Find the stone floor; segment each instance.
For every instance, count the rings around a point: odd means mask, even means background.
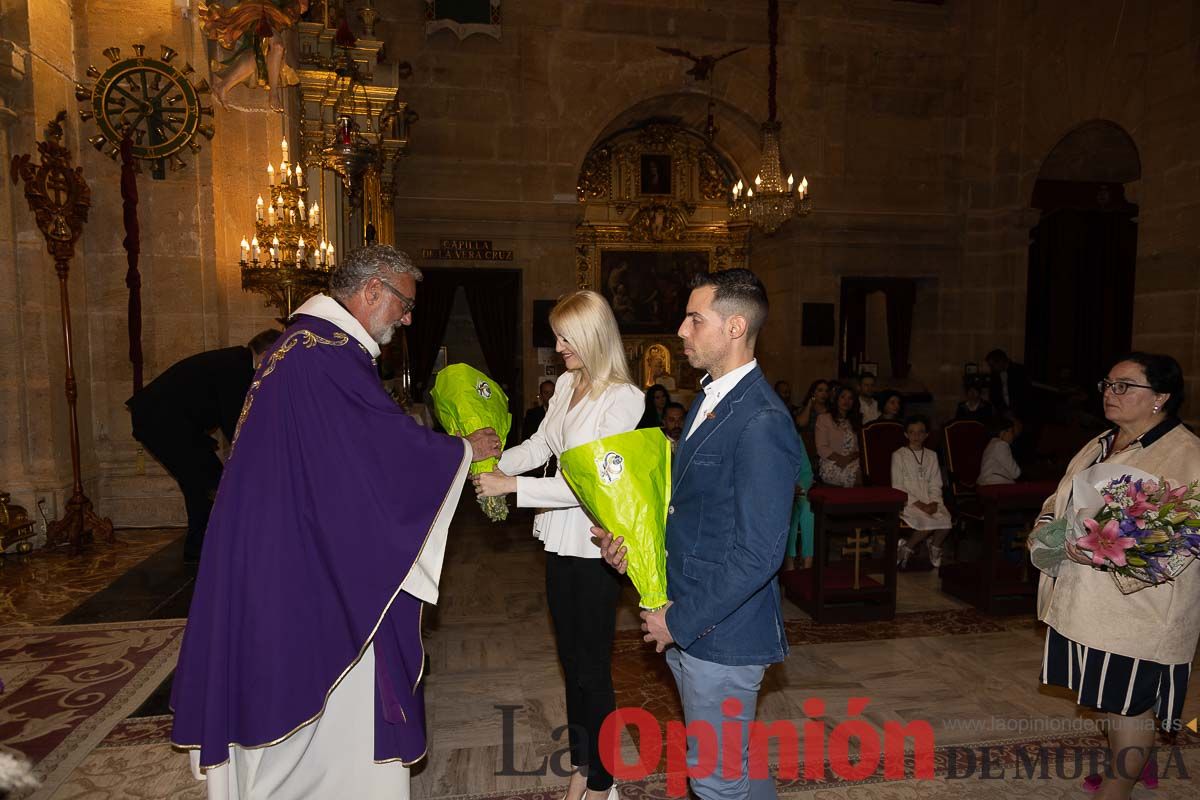
[[[780,793],[814,798],[999,797],[996,782],[967,778],[946,781],[947,760],[958,750],[979,755],[983,746],[999,747],[1012,767],[1014,753],[1038,743],[1098,745],[1090,714],[1078,710],[1069,694],[1037,686],[1043,635],[1031,617],[986,617],[940,592],[934,573],[901,574],[897,618],[884,624],[818,626],[790,602],[785,609],[791,656],[766,674],[758,717],[819,726],[828,734],[847,718],[850,698],[870,699],[861,716],[874,726],[927,721],[934,731],[939,774],[937,781],[845,781],[830,773],[817,785],[781,780]],[[425,615],[429,670],[426,680],[430,745],[428,758],[413,770],[413,798],[424,799],[476,796],[554,799],[566,780],[555,770],[566,742],[554,735],[566,721],[561,683],[543,591],[543,557],[522,514],[503,524],[488,523],[469,498],[459,507],[446,556],[441,603]],[[120,532],[121,545],[72,558],[40,553],[0,569],[0,599],[14,625],[58,624],[76,624],[184,617],[195,572],[182,566],[179,532],[146,533]],[[55,797],[199,797],[182,755],[172,756],[166,743],[168,681],[91,755]],[[680,716],[674,688],[660,656],[640,640],[635,598],[630,587],[620,607],[613,666],[619,705],[645,707],[663,723]],[[1071,797],[1078,780],[1068,779],[1014,783],[1008,796]],[[666,796],[662,774],[627,782],[626,799]],[[1164,782],[1156,797],[1196,797],[1192,783],[1176,776]],[[1182,763],[1196,764],[1200,738],[1184,734]],[[1184,719],[1200,714],[1200,679],[1191,685]],[[135,775],[120,765],[139,764],[137,792],[120,788]],[[635,740],[625,733],[623,757],[631,763],[637,754]],[[817,699],[825,711],[805,714],[805,702]]]

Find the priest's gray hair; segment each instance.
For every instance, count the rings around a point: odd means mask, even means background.
[[[377,244],[364,246],[354,250],[334,269],[330,276],[330,289],[333,296],[341,301],[349,298],[362,288],[371,278],[378,277],[385,279],[391,275],[409,274],[417,281],[422,281],[423,274],[406,253],[390,245]]]

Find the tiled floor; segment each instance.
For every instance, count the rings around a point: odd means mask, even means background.
[[[565,745],[559,729],[566,721],[562,685],[544,596],[544,557],[521,514],[504,524],[489,523],[469,499],[458,510],[446,556],[440,605],[425,615],[430,670],[426,680],[430,745],[428,758],[414,769],[412,795],[420,800],[501,793],[552,798],[565,779],[553,771]],[[826,710],[815,716],[829,732],[847,718],[847,703],[853,696],[870,698],[863,717],[874,725],[925,720],[932,725],[939,748],[1035,738],[1036,731],[1079,734],[1088,720],[1067,694],[1037,686],[1043,636],[1030,617],[988,618],[941,593],[934,573],[902,574],[895,622],[818,627],[790,603],[785,610],[792,650],[787,662],[769,669],[760,701],[759,718],[805,724],[804,701],[819,698]],[[120,582],[79,604],[88,591],[63,588],[77,608],[55,618],[70,622],[183,615],[192,579],[178,564],[177,543],[167,537],[145,550],[139,567],[125,570]],[[645,706],[665,721],[679,716],[675,690],[660,657],[640,640],[634,595],[630,588],[619,612],[613,671],[620,705]],[[81,766],[77,786],[88,786],[102,774],[117,781],[111,758],[144,759],[138,780],[167,796],[197,796],[181,755],[174,759],[164,748],[165,723],[159,718],[147,724],[130,722],[142,739],[110,742]],[[994,782],[969,780],[921,784],[891,782],[822,788],[785,785],[787,793],[816,798],[1000,797]],[[1071,781],[1014,786],[1011,796],[1072,796]],[[40,598],[39,593],[13,594],[6,573],[0,572],[0,589],[17,619],[37,618],[21,608],[20,598]],[[661,780],[651,777],[646,784],[629,785],[627,796],[661,797]],[[1185,720],[1200,713],[1199,679],[1190,688]],[[145,704],[140,716],[164,713],[161,694]],[[81,569],[90,587],[99,582],[96,568]],[[625,758],[632,760],[636,745],[625,735]],[[1190,796],[1164,783],[1166,797]]]

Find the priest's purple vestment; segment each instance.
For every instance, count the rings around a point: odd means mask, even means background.
[[[424,429],[395,404],[380,383],[371,350],[379,350],[347,312],[341,325],[333,323],[343,310],[331,298],[319,296],[305,304],[258,370],[246,399],[210,521],[172,693],[175,718],[172,741],[199,752],[199,765],[211,769],[230,760],[231,748],[274,746],[321,718],[332,693],[358,663],[374,661],[374,762],[413,762],[426,751],[421,680],[424,658],[420,629],[421,599],[435,601],[446,528],[471,454],[467,442]],[[309,307],[335,310],[322,318],[305,312]],[[435,520],[439,520],[440,540],[433,543]]]

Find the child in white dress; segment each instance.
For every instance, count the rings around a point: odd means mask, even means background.
[[[895,451],[892,458],[891,471],[893,487],[908,494],[908,501],[901,513],[901,518],[912,530],[911,537],[899,541],[898,558],[900,566],[904,566],[919,544],[929,536],[930,560],[934,567],[940,567],[943,553],[942,545],[952,526],[952,520],[942,498],[943,483],[936,453],[923,447],[929,433],[929,423],[924,417],[914,416],[907,420],[905,429],[908,445]]]

